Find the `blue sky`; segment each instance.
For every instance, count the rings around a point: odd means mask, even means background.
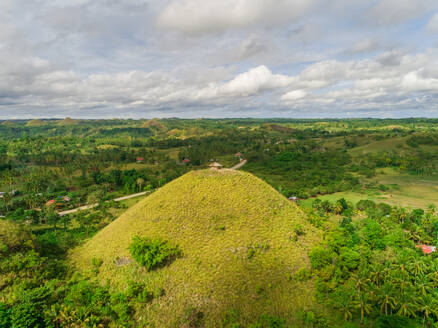
[[[135,118],[174,117],[438,117],[438,0],[127,0],[1,0],[0,5],[0,118],[71,117],[96,118],[130,117]]]

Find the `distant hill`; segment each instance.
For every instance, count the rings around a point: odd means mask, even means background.
[[[31,120],[26,123],[26,126],[34,127],[43,126],[47,124],[48,123],[38,119],[33,119],[35,120]]]
[[[128,281],[144,282],[154,289],[163,287],[164,295],[145,305],[140,311],[154,327],[185,327],[181,320],[190,309],[195,309],[201,316],[206,327],[218,327],[227,313],[237,313],[241,324],[252,323],[264,313],[285,318],[290,324],[298,324],[297,311],[319,306],[314,303],[312,281],[299,281],[293,277],[296,271],[308,266],[307,252],[319,239],[318,233],[309,225],[300,209],[263,181],[248,173],[230,170],[201,170],[188,173],[168,184],[131,208],[70,255],[72,263],[82,273],[93,275],[93,260],[103,260],[96,277],[103,283],[110,283],[113,287],[121,289],[126,287]],[[152,238],[161,238],[179,246],[183,256],[167,266],[148,272],[131,259],[128,248],[135,235]]]
[[[61,120],[56,124],[61,125],[74,125],[79,123],[79,120],[75,120],[70,118],[71,117],[67,117],[63,120]]]
[[[7,121],[4,121],[0,124],[7,126],[11,126],[11,127],[15,126],[15,123],[14,123],[10,121],[6,120]]]
[[[150,119],[152,120],[148,120],[143,123],[143,127],[146,127],[155,130],[161,131],[165,131],[166,129],[166,127],[157,119]]]

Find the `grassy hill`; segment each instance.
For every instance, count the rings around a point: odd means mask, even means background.
[[[164,289],[164,294],[143,306],[141,323],[159,327],[183,327],[188,312],[196,310],[206,327],[219,326],[225,315],[231,311],[238,317],[237,321],[246,324],[253,322],[263,314],[279,316],[291,323],[297,323],[297,311],[314,307],[312,282],[295,280],[294,273],[301,268],[308,266],[307,250],[321,237],[306,221],[304,215],[297,206],[286,199],[270,186],[248,173],[229,170],[204,170],[191,172],[173,181],[134,206],[81,247],[75,250],[71,257],[73,264],[83,273],[93,274],[93,259],[103,260],[103,264],[98,268],[97,279],[119,289],[126,288],[128,280],[145,283],[153,290]],[[128,248],[135,235],[152,238],[160,237],[179,247],[183,255],[168,266],[148,272],[131,259]]]

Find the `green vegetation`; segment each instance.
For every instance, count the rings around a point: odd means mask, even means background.
[[[181,253],[177,247],[170,245],[169,242],[158,239],[151,240],[147,238],[142,238],[138,236],[135,236],[132,241],[129,248],[132,258],[141,265],[145,267],[149,270],[168,264],[177,257],[181,255]],[[102,259],[101,261],[99,266],[103,263]]]
[[[320,237],[306,221],[305,216],[297,207],[265,183],[248,173],[229,170],[203,170],[191,172],[165,186],[140,202],[98,233],[88,242],[75,250],[71,257],[72,262],[85,275],[95,276],[91,260],[95,258],[104,260],[98,270],[97,277],[101,282],[109,282],[115,288],[123,290],[128,280],[148,285],[152,289],[165,289],[162,297],[139,310],[138,316],[157,326],[177,326],[189,308],[201,313],[203,325],[210,326],[223,320],[226,313],[232,310],[239,312],[238,322],[245,327],[254,323],[255,319],[264,313],[282,318],[290,323],[301,323],[298,312],[312,305],[312,294],[314,290],[311,281],[299,281],[292,278],[295,271],[308,266],[307,252]],[[152,240],[160,238],[178,246],[183,255],[170,264],[157,270],[147,271],[132,258],[129,248],[135,235]],[[151,244],[135,239],[143,246]],[[296,239],[296,231],[301,232]]]
[[[351,203],[338,215],[338,222],[332,224],[321,246],[316,246],[309,252],[312,274],[316,279],[317,296],[319,301],[332,306],[342,314],[345,321],[355,321],[370,327],[395,327],[399,325],[410,327],[435,327],[438,322],[438,300],[436,275],[437,271],[437,253],[425,254],[416,245],[425,244],[437,247],[438,218],[432,205],[427,212],[418,209],[410,211],[403,208],[395,207],[366,200],[358,202],[354,211]],[[316,200],[312,207],[328,221],[328,213],[338,212],[335,204],[326,202],[325,206],[320,200]]]
[[[63,120],[4,121],[0,123],[0,327],[285,327],[437,327],[437,252],[425,255],[417,245],[437,246],[438,221],[435,209],[438,204],[438,119],[377,120],[373,119],[332,120],[258,119],[228,119],[78,120],[67,118]],[[249,160],[238,172],[203,170],[214,160],[230,168],[244,159]],[[87,204],[98,204],[93,209],[62,215],[58,213]],[[151,195],[117,202],[111,199],[143,191]]]

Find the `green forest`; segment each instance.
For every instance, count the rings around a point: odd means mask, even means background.
[[[267,282],[253,290],[242,287],[241,294],[260,305],[255,316],[243,313],[244,306],[229,306],[212,315],[211,304],[195,294],[191,303],[181,305],[181,313],[168,327],[249,327],[253,328],[320,327],[438,327],[438,134],[438,119],[331,119],[327,120],[271,119],[222,119],[80,120],[67,119],[13,120],[0,122],[0,328],[57,327],[160,327],[154,313],[168,305],[168,296],[173,294],[166,283],[176,266],[193,253],[167,237],[142,235],[129,236],[129,256],[119,258],[114,265],[134,271],[143,277],[139,280],[125,280],[119,286],[101,278],[106,258],[92,257],[85,270],[79,270],[72,262],[72,254],[112,226],[126,212],[148,208],[148,199],[192,172],[210,170],[211,163],[218,162],[225,168],[217,172],[229,172],[234,166],[267,184],[269,202],[257,194],[258,199],[243,196],[231,204],[203,190],[206,214],[213,213],[207,228],[215,235],[233,234],[224,247],[239,255],[240,270],[266,264],[273,271],[271,262],[285,246],[277,242],[285,236],[303,253],[303,267],[290,267],[282,280]],[[271,236],[263,229],[255,230],[254,241],[230,227],[229,221],[251,225],[258,212],[274,226],[279,212],[289,205],[291,214],[290,227],[284,222]],[[301,303],[292,297],[281,302],[297,302],[293,313],[285,313],[276,306],[269,290],[281,284],[296,284],[311,292],[310,300]],[[152,222],[167,222],[190,210],[186,205],[171,204],[172,213],[160,197],[154,201]],[[262,209],[245,217],[232,216],[249,204],[265,204]],[[204,265],[200,259],[190,262],[193,270]],[[230,242],[240,238],[248,244],[236,246]],[[196,193],[197,179],[187,190]],[[229,269],[218,266],[215,270],[229,273]],[[238,182],[229,182],[232,189]],[[193,204],[184,198],[183,204]]]

